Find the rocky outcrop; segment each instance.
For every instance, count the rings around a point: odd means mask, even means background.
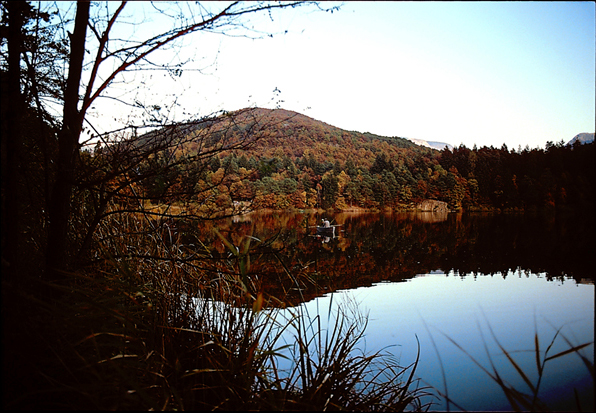
[[[416,205],[416,209],[425,212],[440,212],[444,213],[449,212],[448,204],[446,202],[434,200],[426,199],[420,203]]]

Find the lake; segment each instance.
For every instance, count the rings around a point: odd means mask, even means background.
[[[536,334],[543,354],[560,329],[547,355],[554,355],[573,346],[593,342],[579,352],[594,364],[594,218],[588,213],[465,214],[399,213],[291,213],[255,213],[218,222],[218,229],[237,246],[247,235],[267,242],[251,256],[250,277],[257,280],[262,291],[283,299],[287,306],[300,306],[311,314],[356,303],[369,320],[362,346],[368,353],[387,348],[406,366],[416,359],[417,339],[420,343],[420,362],[415,374],[426,384],[448,394],[456,405],[440,401],[430,410],[512,410],[503,392],[472,359],[491,371],[491,362],[500,374],[519,391],[529,391],[497,343],[511,355],[534,384],[538,377],[534,350]],[[583,410],[594,410],[594,381],[578,354],[567,355],[547,361],[540,387],[540,397],[551,409],[576,411],[574,391],[578,392]],[[315,227],[324,217],[336,226],[333,236],[317,236]],[[204,227],[199,232],[224,255],[226,247]]]

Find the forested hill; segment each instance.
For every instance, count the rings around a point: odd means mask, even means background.
[[[462,146],[441,151],[417,145],[406,139],[344,130],[295,112],[279,109],[250,108],[211,119],[153,132],[137,138],[138,142],[146,142],[166,136],[173,137],[179,141],[174,155],[191,159],[215,147],[214,154],[175,172],[142,182],[148,197],[157,199],[184,192],[195,193],[194,200],[205,208],[216,210],[236,204],[250,202],[253,208],[306,208],[315,207],[340,209],[355,208],[411,208],[423,199],[434,199],[447,202],[451,209],[533,209],[547,207],[588,207],[594,205],[594,144],[568,146],[549,142],[546,149],[528,149],[510,152],[504,144],[501,148],[469,148]],[[146,166],[155,168],[160,161],[156,158]],[[197,187],[210,189],[197,194]]]
[[[367,133],[344,130],[299,113],[283,109],[248,108],[235,112],[228,113],[211,119],[168,128],[180,139],[184,141],[186,148],[192,150],[198,148],[196,138],[208,133],[213,137],[209,140],[214,143],[225,135],[246,135],[248,139],[255,139],[255,144],[243,149],[243,154],[248,157],[264,158],[285,157],[295,160],[299,158],[312,156],[317,162],[326,163],[339,161],[343,165],[350,157],[357,167],[361,166],[370,167],[381,150],[389,157],[395,157],[401,152],[412,154],[427,154],[433,151],[428,147],[420,146],[407,139],[396,137],[388,137]],[[141,136],[139,141],[143,143],[164,137],[171,137],[171,133],[160,130]],[[402,151],[409,148],[410,152]]]
[[[406,149],[416,153],[428,153],[433,152],[425,148],[417,145],[407,139],[396,137],[386,137],[373,134],[350,131],[346,131],[318,120],[313,119],[302,114],[282,109],[271,110],[258,108],[252,110],[252,115],[263,125],[267,125],[268,133],[247,154],[263,157],[288,157],[293,160],[304,157],[312,157],[317,161],[323,163],[333,163],[337,161],[343,164],[350,158],[357,166],[370,167],[374,161],[377,154],[383,152],[390,157],[395,157]]]

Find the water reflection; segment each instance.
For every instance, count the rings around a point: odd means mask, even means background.
[[[447,220],[449,214],[444,211],[440,212],[430,211],[422,211],[418,212],[415,212],[416,219],[422,222],[429,223],[433,223],[442,222]]]
[[[227,253],[226,248],[211,230],[214,225],[236,245],[240,245],[243,237],[250,236],[263,240],[273,240],[267,246],[254,251],[250,275],[259,282],[262,290],[285,300],[292,305],[332,291],[368,286],[378,282],[409,280],[417,275],[436,271],[473,276],[496,274],[505,279],[511,272],[542,273],[549,280],[584,282],[594,280],[594,218],[588,214],[584,216],[569,214],[462,214],[406,213],[379,214],[367,213],[310,214],[298,213],[254,213],[216,222],[209,222],[187,229],[186,233],[196,233],[196,237],[222,255]],[[316,227],[323,217],[338,226],[334,237],[321,237],[316,234]],[[288,278],[288,271],[292,272],[301,285],[296,289],[295,280]]]
[[[474,411],[510,411],[511,407],[500,388],[471,360],[470,355],[491,371],[492,362],[502,378],[519,390],[529,393],[528,387],[511,365],[493,337],[508,351],[532,382],[536,385],[538,376],[534,349],[536,333],[543,353],[560,328],[560,334],[549,351],[552,355],[569,348],[562,335],[576,345],[594,341],[594,285],[547,281],[545,274],[510,272],[506,274],[485,275],[475,278],[449,273],[422,274],[406,282],[384,283],[331,294],[306,304],[313,311],[314,305],[323,308],[329,301],[342,302],[342,297],[356,301],[369,316],[365,345],[368,352],[395,345],[394,353],[406,363],[416,357],[416,335],[421,343],[420,364],[416,372],[425,382],[444,392],[446,384],[448,395],[464,409]],[[547,362],[541,385],[540,398],[556,411],[577,411],[574,388],[576,388],[583,408],[590,410],[594,405],[594,383],[589,371],[576,353]],[[594,363],[594,345],[584,348],[582,355]],[[448,405],[443,401],[432,409],[444,411]],[[469,355],[454,345],[450,340],[457,342]],[[450,410],[460,410],[452,405]]]
[[[357,304],[361,312],[368,315],[366,334],[359,348],[369,354],[388,349],[404,366],[415,360],[418,341],[420,345],[420,360],[416,374],[424,383],[448,395],[458,405],[450,404],[450,410],[493,411],[512,411],[511,406],[499,386],[474,362],[472,357],[492,373],[494,367],[502,379],[519,391],[530,394],[529,388],[502,351],[507,350],[530,382],[536,385],[539,375],[536,365],[535,342],[540,342],[541,359],[561,352],[584,343],[593,343],[579,352],[594,365],[594,285],[547,281],[545,274],[530,274],[510,272],[506,274],[484,275],[477,277],[465,277],[452,273],[421,274],[405,282],[384,282],[349,290],[336,291],[300,305],[301,312],[312,317],[322,315],[318,322],[322,331],[333,328],[333,319],[328,317],[339,309]],[[541,380],[539,398],[555,411],[577,411],[577,400],[585,411],[594,411],[594,382],[589,370],[576,353],[547,361]],[[297,343],[290,328],[284,333],[282,345]],[[445,399],[434,400],[433,411],[449,410]],[[279,320],[290,319],[295,308],[282,310]],[[292,362],[288,359],[279,360],[280,368],[290,369]]]
[[[303,305],[311,315],[345,298],[357,302],[370,317],[363,350],[373,352],[387,346],[395,346],[395,353],[406,365],[416,358],[416,336],[420,337],[421,351],[417,375],[436,388],[444,390],[443,367],[450,397],[467,410],[511,410],[499,387],[446,337],[453,339],[487,368],[492,362],[513,386],[523,391],[525,386],[493,339],[492,333],[504,348],[515,353],[516,361],[535,384],[537,378],[534,348],[536,334],[544,352],[558,330],[575,345],[594,341],[594,218],[587,214],[519,214],[515,215],[455,214],[440,217],[429,214],[402,213],[384,214],[356,213],[324,214],[340,230],[327,240],[317,235],[315,228],[324,215],[301,213],[254,213],[249,215],[187,228],[187,236],[199,238],[212,248],[212,254],[227,254],[226,248],[211,231],[214,225],[237,246],[248,235],[270,242],[252,251],[250,276],[257,280],[262,291],[283,299],[290,306]],[[541,398],[554,410],[576,410],[574,388],[584,407],[594,408],[593,380],[579,357],[573,354],[549,362],[541,387]],[[559,338],[550,350],[552,355],[567,348],[565,341]],[[593,348],[591,344],[584,354],[593,364]],[[445,410],[445,403],[435,406],[435,410]]]

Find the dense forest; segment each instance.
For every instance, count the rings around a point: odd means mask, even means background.
[[[451,210],[521,210],[566,207],[588,208],[594,205],[594,143],[572,145],[548,142],[545,149],[526,149],[510,150],[504,145],[500,148],[486,147],[470,149],[464,146],[439,151],[419,146],[406,139],[343,130],[294,112],[284,110],[251,109],[253,122],[238,122],[225,132],[233,135],[253,126],[255,118],[265,126],[255,144],[240,151],[224,151],[209,160],[209,165],[195,165],[190,168],[172,170],[143,181],[140,185],[148,198],[158,201],[181,199],[180,193],[194,192],[188,186],[213,187],[193,199],[207,211],[249,203],[253,209],[321,208],[341,210],[357,208],[372,209],[412,209],[425,198],[447,202]],[[198,124],[178,131],[185,141],[176,151],[179,157],[193,155],[197,148],[191,138],[202,126]],[[157,167],[169,154],[151,158],[146,164],[147,168]],[[148,134],[146,138],[160,135],[158,131]]]

